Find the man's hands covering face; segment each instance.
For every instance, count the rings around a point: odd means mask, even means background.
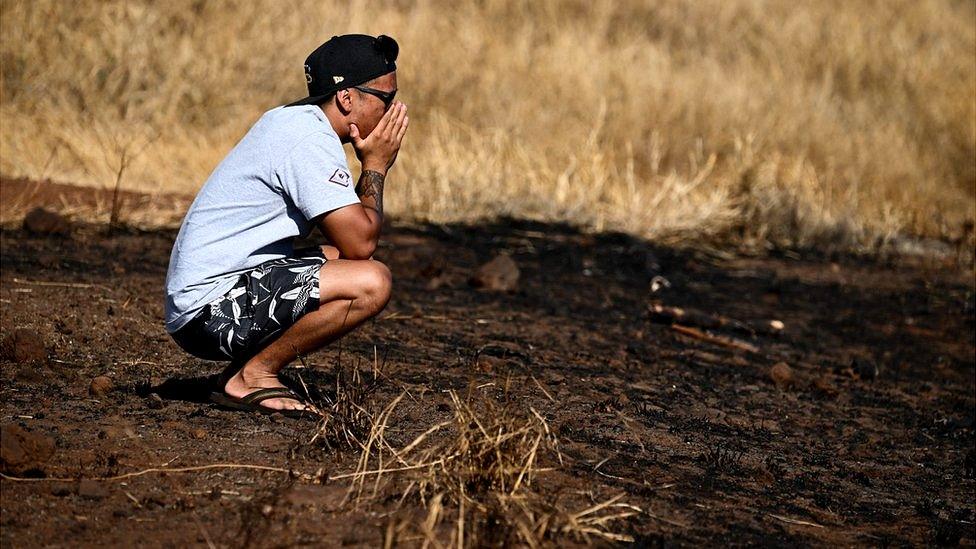
[[[385,113],[375,128],[365,139],[361,138],[358,127],[352,123],[350,127],[350,138],[363,170],[370,170],[385,174],[395,161],[408,125],[407,108],[402,102],[396,101]]]

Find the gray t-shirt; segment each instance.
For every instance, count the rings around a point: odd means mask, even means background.
[[[167,332],[174,332],[190,321],[199,310],[231,289],[241,274],[264,262],[289,256],[293,251],[292,240],[297,236],[306,236],[314,229],[313,217],[358,202],[341,142],[319,106],[276,107],[264,114],[212,173],[196,197],[185,217],[173,248],[167,273],[165,318]]]

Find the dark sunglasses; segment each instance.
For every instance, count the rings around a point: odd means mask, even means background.
[[[392,92],[388,92],[364,86],[354,86],[354,88],[364,93],[378,97],[384,104],[385,109],[389,109],[396,95],[397,90],[393,90]]]

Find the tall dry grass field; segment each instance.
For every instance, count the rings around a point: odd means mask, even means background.
[[[113,186],[124,153],[123,187],[154,192],[194,193],[223,156],[263,111],[305,95],[302,61],[323,39],[346,32],[387,33],[400,41],[400,95],[411,108],[411,129],[388,188],[388,208],[398,216],[446,221],[507,214],[577,222],[598,229],[619,229],[663,240],[729,235],[760,243],[871,247],[898,235],[951,236],[974,214],[976,188],[976,3],[972,0],[782,1],[778,0],[532,1],[448,1],[346,2],[269,0],[68,1],[58,0],[1,0],[0,169],[4,175],[51,179],[97,186]]]

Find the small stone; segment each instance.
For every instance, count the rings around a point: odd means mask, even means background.
[[[82,479],[79,483],[77,491],[77,494],[81,497],[89,499],[102,499],[108,495],[108,489],[103,482],[87,479]]]
[[[40,472],[44,464],[50,459],[54,452],[55,444],[52,439],[44,435],[28,431],[15,424],[0,426],[0,470],[17,475],[29,472]]]
[[[657,293],[657,292],[671,288],[671,282],[666,278],[662,276],[658,275],[653,277],[651,281],[649,286],[652,293]]]
[[[190,434],[194,439],[201,440],[205,438],[207,434],[206,430],[201,428],[197,428],[192,430]]]
[[[5,359],[20,363],[35,363],[43,361],[47,358],[47,350],[45,342],[41,335],[32,329],[24,328],[16,328],[6,335],[0,343],[0,354]]]
[[[829,377],[825,374],[813,381],[813,387],[819,392],[826,396],[834,396],[838,394],[838,391]]]
[[[93,379],[89,387],[89,394],[93,397],[103,397],[113,390],[114,384],[108,376],[101,375],[103,376],[98,376]]]
[[[510,292],[516,290],[520,275],[520,271],[515,261],[509,255],[499,255],[479,268],[469,281],[469,285],[479,288],[494,291]]]
[[[793,385],[794,381],[794,377],[792,369],[786,362],[779,362],[772,366],[769,373],[770,377],[777,387],[782,388],[787,388]]]
[[[26,215],[23,223],[23,227],[26,231],[37,234],[67,236],[71,231],[71,224],[66,218],[59,214],[45,209],[41,207],[37,207],[32,210]]]
[[[147,399],[147,406],[151,409],[158,410],[164,408],[166,404],[165,402],[158,393],[151,393]]]

